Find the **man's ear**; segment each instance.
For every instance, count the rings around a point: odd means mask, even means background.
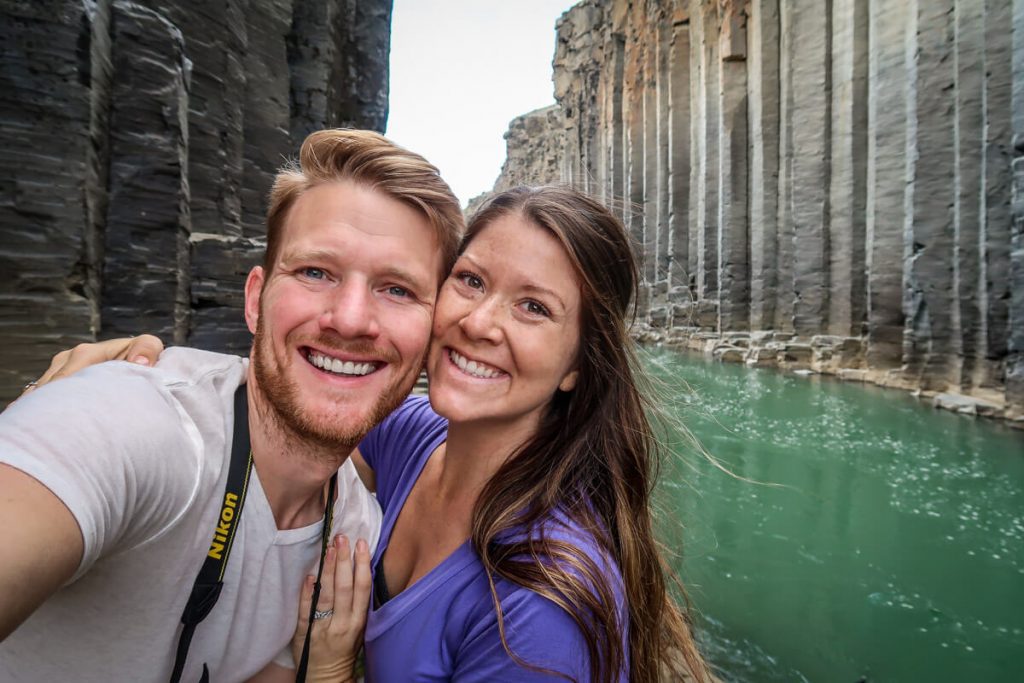
[[[262,266],[254,266],[247,277],[245,288],[245,316],[248,327],[251,333],[255,334],[259,317],[260,309],[260,299],[265,278],[265,274]]]
[[[558,389],[564,392],[572,391],[576,385],[578,377],[578,370],[573,370],[567,373],[558,386]]]

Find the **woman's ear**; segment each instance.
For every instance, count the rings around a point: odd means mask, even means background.
[[[576,385],[578,374],[578,370],[572,370],[571,372],[567,373],[558,386],[558,389],[564,392],[572,391]]]

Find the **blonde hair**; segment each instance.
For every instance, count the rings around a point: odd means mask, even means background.
[[[446,276],[454,262],[465,225],[459,202],[436,168],[424,158],[397,145],[374,131],[343,129],[329,129],[314,132],[305,139],[301,148],[298,162],[290,162],[278,172],[271,191],[267,219],[267,244],[264,266],[268,271],[273,266],[278,255],[283,228],[288,211],[302,194],[313,187],[326,183],[347,180],[379,191],[409,206],[425,216],[435,231],[443,257],[441,279]]]

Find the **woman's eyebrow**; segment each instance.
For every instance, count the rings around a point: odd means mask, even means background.
[[[544,296],[553,298],[563,309],[566,309],[566,305],[560,296],[555,291],[536,285],[529,284],[522,287],[525,291]]]
[[[468,253],[464,253],[460,255],[460,259],[465,259],[471,262],[474,268],[481,272],[483,274],[488,274],[488,269],[477,261],[473,256]]]

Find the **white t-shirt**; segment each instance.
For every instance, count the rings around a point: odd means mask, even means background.
[[[40,480],[64,502],[78,521],[84,540],[84,557],[72,580],[48,600],[0,646],[0,681],[168,681],[173,663],[182,612],[213,536],[227,476],[233,427],[233,394],[246,375],[247,361],[238,357],[180,348],[167,349],[154,369],[121,362],[98,365],[29,394],[0,415],[0,460]],[[299,529],[279,530],[254,467],[219,599],[211,614],[196,628],[182,682],[198,681],[205,661],[214,683],[246,680],[286,650],[296,623],[299,590],[306,574],[313,573],[319,557],[322,522]],[[378,503],[362,485],[350,460],[340,469],[333,531],[377,545],[381,515]]]

